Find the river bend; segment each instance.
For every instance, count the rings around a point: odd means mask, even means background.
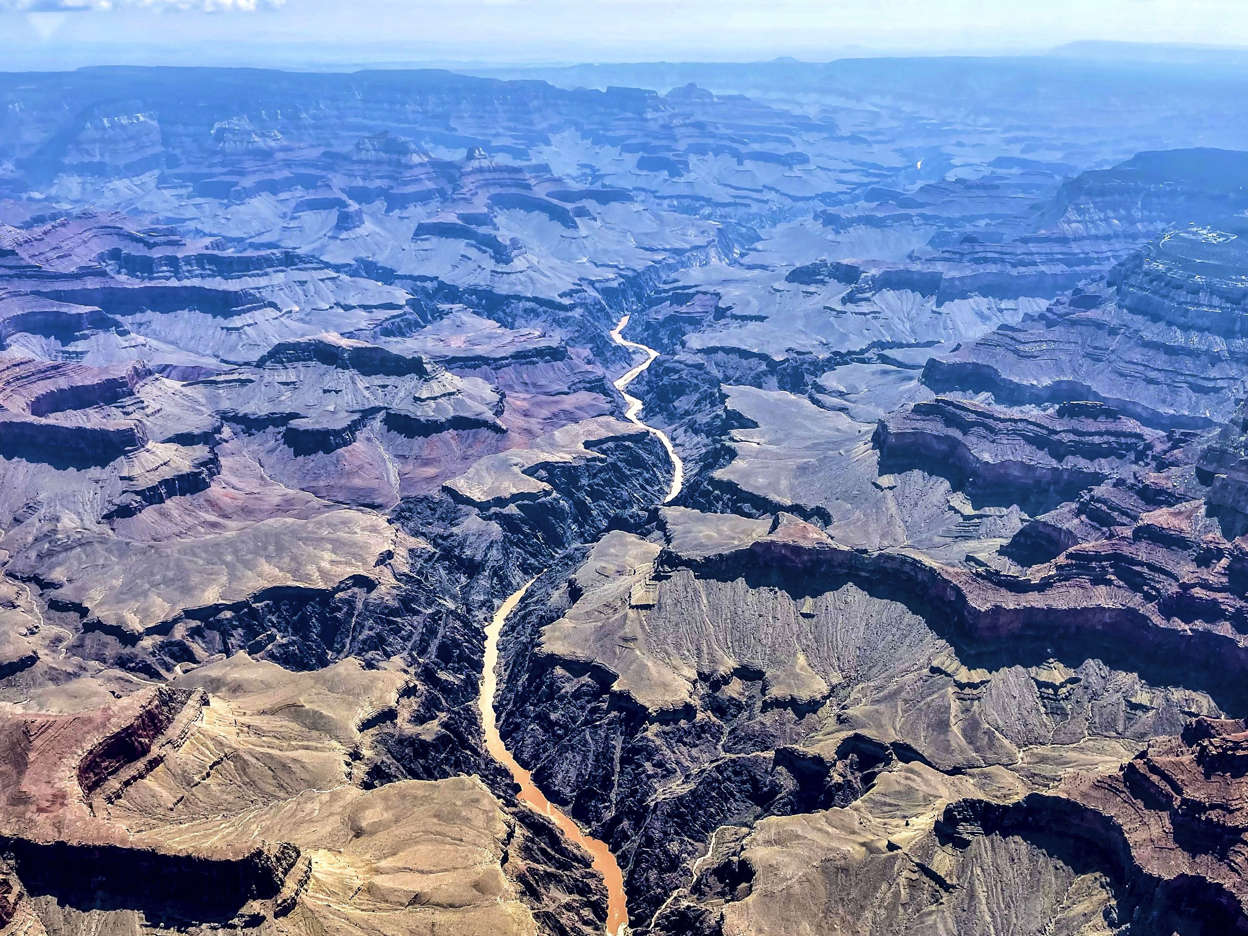
[[[504,624],[535,580],[530,580],[510,596],[500,605],[486,629],[483,675],[479,704],[487,751],[507,769],[520,788],[519,800],[551,819],[566,837],[580,846],[591,856],[593,867],[603,878],[608,894],[607,933],[611,936],[624,936],[627,930],[627,908],[622,871],[607,844],[586,834],[574,820],[548,800],[533,780],[531,773],[519,764],[503,742],[498,730],[495,703],[497,691],[498,644]],[[659,355],[654,349],[621,337],[630,318],[625,314],[611,334],[612,339],[623,347],[644,353],[645,358],[613,383],[626,402],[626,419],[654,434],[668,453],[673,466],[673,479],[664,503],[674,501],[683,486],[683,465],[666,433],[641,421],[642,402],[625,391],[629,384],[648,368]]]

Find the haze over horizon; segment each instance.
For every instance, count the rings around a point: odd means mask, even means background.
[[[330,0],[0,0],[0,47],[6,51],[7,69],[62,69],[98,64],[235,64],[310,67],[368,63],[467,62],[494,64],[609,62],[656,60],[712,61],[759,60],[785,55],[820,60],[856,55],[903,54],[1009,54],[1042,52],[1070,42],[1101,41],[1248,47],[1248,10],[1233,0],[1101,0],[1095,4],[1069,0],[1010,7],[985,0],[855,0],[830,9],[815,0],[782,0],[768,5],[700,0],[675,5],[654,0],[610,0],[588,5],[561,0],[431,0],[417,4],[393,0],[363,0],[348,7]]]

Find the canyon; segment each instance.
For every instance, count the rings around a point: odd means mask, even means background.
[[[518,798],[539,812],[550,817],[565,835],[593,856],[593,868],[601,875],[608,894],[606,930],[610,936],[618,936],[627,931],[627,896],[618,862],[605,843],[584,834],[575,821],[551,804],[534,782],[530,771],[523,769],[507,749],[499,733],[494,708],[497,691],[498,642],[508,617],[535,580],[531,580],[502,602],[485,634],[482,687],[478,700],[487,751],[508,770],[519,787]],[[665,503],[678,497],[683,483],[683,467],[668,437],[662,431],[646,426],[639,418],[643,403],[627,394],[627,388],[658,356],[657,352],[646,346],[622,338],[621,333],[629,320],[626,314],[611,333],[612,340],[623,347],[644,353],[645,359],[614,381],[613,385],[626,401],[625,418],[650,432],[660,440],[672,461],[673,479]]]
[[[1146,83],[1123,62],[1038,57],[648,65],[333,73],[125,67],[0,77],[0,929],[21,936],[180,933],[728,936],[1248,934],[1248,690],[1248,131],[1238,114],[1248,78],[1196,63],[1159,66]]]

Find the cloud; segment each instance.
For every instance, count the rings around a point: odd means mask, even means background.
[[[226,12],[237,11],[250,12],[262,9],[274,9],[284,5],[286,0],[0,0],[0,12],[15,12],[37,14],[91,12],[100,12],[114,10],[130,10],[160,12]]]
[[[0,10],[39,13],[59,13],[84,11],[96,8],[96,4],[90,0],[26,0],[0,0]]]

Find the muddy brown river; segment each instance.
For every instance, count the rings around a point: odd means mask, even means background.
[[[505,622],[535,580],[531,580],[500,604],[485,632],[484,672],[479,702],[487,749],[493,757],[506,767],[520,788],[519,800],[550,818],[567,838],[578,844],[591,856],[593,868],[602,876],[608,893],[607,933],[611,936],[624,936],[627,930],[628,918],[622,872],[613,854],[605,843],[585,833],[574,820],[548,800],[532,779],[531,773],[518,763],[504,744],[498,731],[495,707],[497,684],[498,642]],[[683,484],[683,465],[667,434],[641,421],[642,402],[625,391],[628,385],[650,366],[658,356],[658,352],[644,345],[623,338],[621,334],[630,317],[625,314],[611,334],[612,339],[623,347],[644,353],[645,358],[613,383],[626,402],[626,419],[656,435],[672,460],[673,478],[664,504],[677,498]]]
[[[605,843],[584,833],[576,822],[548,800],[534,782],[530,772],[519,765],[503,742],[498,732],[494,704],[497,687],[498,642],[503,624],[532,584],[531,580],[506,599],[498,609],[486,631],[484,674],[479,701],[487,749],[492,756],[506,767],[520,787],[519,800],[552,819],[565,836],[579,845],[592,856],[593,868],[602,876],[608,893],[607,933],[611,936],[623,936],[627,928],[627,911],[622,872],[613,854]]]

